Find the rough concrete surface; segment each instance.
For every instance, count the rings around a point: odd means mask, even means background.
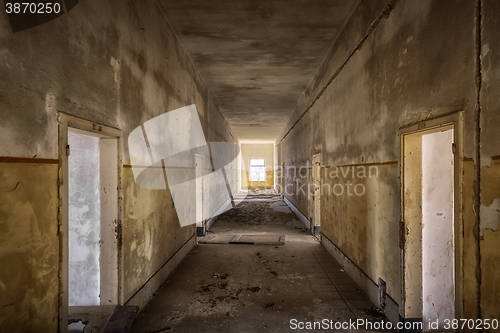
[[[279,197],[268,195],[250,196],[235,209],[222,214],[212,229],[214,235],[226,235],[235,232],[258,235],[287,234],[287,242],[284,246],[264,245],[222,245],[216,244],[198,245],[172,275],[151,301],[138,316],[133,324],[131,332],[283,332],[290,331],[290,320],[294,318],[300,321],[318,321],[324,319],[343,322],[350,319],[365,318],[372,321],[384,319],[371,307],[375,307],[347,275],[342,268],[309,232],[304,230],[300,222]]]
[[[480,98],[481,106],[480,122],[481,134],[480,142],[481,152],[481,188],[480,223],[480,240],[481,269],[482,279],[480,283],[481,299],[481,310],[484,318],[500,318],[500,266],[500,253],[499,248],[500,232],[499,228],[500,222],[500,137],[499,133],[500,123],[500,100],[497,95],[500,88],[500,37],[499,23],[500,1],[482,1],[481,56],[482,65],[481,78],[482,85]]]
[[[76,307],[71,307],[68,315],[69,329],[69,333],[102,333],[108,321],[112,315],[116,307],[117,306],[88,306],[82,307],[74,306]]]
[[[2,266],[0,289],[4,295],[0,309],[0,330],[11,332],[40,332],[41,327],[55,333],[60,312],[57,294],[62,295],[63,281],[58,278],[60,254],[58,229],[58,111],[121,130],[124,138],[121,153],[125,169],[121,177],[123,188],[123,207],[121,255],[121,301],[126,302],[194,233],[194,227],[180,228],[168,190],[162,191],[142,191],[134,182],[129,165],[127,135],[142,123],[163,113],[187,105],[196,104],[207,141],[234,142],[227,122],[194,66],[154,1],[134,2],[88,0],[80,2],[72,11],[50,22],[13,34],[5,9],[0,12],[0,157],[10,159],[25,158],[16,163],[1,162],[2,175],[13,180],[2,184],[6,186],[0,212],[0,225],[3,231],[0,236],[0,255]],[[206,170],[213,168],[208,154],[204,159]],[[38,165],[36,159],[47,159],[52,165]]]
[[[290,210],[280,197],[268,191],[259,191],[249,193],[245,200],[240,203],[234,208],[219,216],[213,227],[209,230],[209,234],[213,233],[217,235],[226,234],[267,235],[283,235],[292,237],[296,235],[299,230],[306,235],[306,228],[296,217]]]
[[[0,260],[1,264],[0,275],[0,331],[11,332],[37,332],[42,327],[51,332],[57,331],[58,299],[58,264],[59,244],[55,219],[57,211],[57,165],[49,164],[20,164],[0,163]]]
[[[143,190],[134,183],[126,139],[132,130],[162,113],[196,103],[206,142],[237,142],[241,139],[276,140],[276,165],[308,169],[306,177],[278,176],[282,188],[290,184],[288,198],[310,221],[314,219],[314,201],[308,190],[313,181],[311,164],[314,154],[321,153],[321,171],[367,165],[379,168],[376,178],[320,176],[322,182],[329,185],[354,179],[367,190],[362,196],[328,194],[321,197],[321,230],[371,281],[386,280],[388,294],[396,303],[402,301],[398,225],[401,220],[399,167],[402,163],[399,129],[448,114],[463,113],[463,159],[457,179],[461,193],[457,238],[458,272],[456,281],[462,318],[500,318],[498,229],[499,219],[500,101],[499,0],[450,0],[282,1],[214,1],[184,0],[111,1],[83,0],[68,13],[39,26],[13,33],[5,10],[0,10],[0,311],[0,331],[21,332],[57,331],[65,282],[61,278],[60,206],[59,179],[58,111],[120,130],[122,134],[121,156],[123,161],[120,235],[120,293],[122,304],[136,294],[194,234],[195,226],[180,228],[169,190]],[[247,201],[256,216],[237,209],[222,217],[213,230],[219,233],[278,232],[291,238],[278,254],[273,247],[258,250],[266,261],[276,254],[284,263],[269,263],[288,270],[289,257],[303,251],[305,258],[321,266],[313,243],[297,241],[305,238],[296,219],[288,219],[285,206],[277,200],[262,208],[258,201],[274,198],[257,198]],[[211,279],[211,269],[206,268],[182,300],[198,298],[207,303],[194,303],[212,311],[222,305],[247,302],[258,311],[277,311],[279,302],[265,310],[267,299],[259,301],[259,293],[243,294],[251,284],[240,285],[231,278],[241,273],[221,264],[220,269],[231,273],[228,294]],[[259,279],[265,277],[265,264],[255,260],[255,247],[241,245],[247,256],[235,257],[234,269],[248,263]],[[210,173],[218,157],[203,155],[203,174]],[[200,246],[185,264],[194,268],[205,253]],[[215,308],[211,307],[209,294],[199,291],[203,281],[215,293]],[[219,322],[229,328],[225,312],[247,315],[233,309],[220,313]],[[197,319],[187,308],[169,309]],[[213,205],[215,195],[203,198],[205,208]],[[278,290],[294,290],[289,279]],[[283,297],[293,304],[299,301],[293,293]],[[249,218],[243,226],[230,218]],[[263,280],[260,292],[273,287]],[[230,298],[241,287],[241,299]],[[237,173],[227,176],[236,184]]]
[[[387,281],[388,294],[399,303],[401,292],[399,270],[398,223],[400,219],[400,185],[398,166],[401,161],[398,129],[428,119],[460,111],[464,111],[464,156],[472,159],[479,147],[476,141],[477,128],[474,118],[478,96],[476,70],[476,2],[457,1],[382,1],[378,2],[362,2],[356,9],[327,57],[284,127],[278,140],[280,149],[279,156],[285,167],[311,165],[313,154],[322,153],[322,167],[331,168],[373,164],[379,168],[380,174],[377,179],[355,179],[366,186],[367,194],[360,197],[330,193],[322,197],[321,211],[322,231],[330,239],[374,281],[382,278]],[[457,250],[463,264],[463,317],[470,318],[481,316],[477,302],[485,302],[495,289],[493,282],[499,276],[484,264],[482,275],[479,269],[481,260],[495,260],[491,256],[483,257],[479,254],[474,212],[470,211],[478,200],[474,195],[475,172],[467,167],[460,182],[464,185],[464,236],[461,248]],[[492,91],[496,85],[495,52],[484,54],[484,74],[488,74],[488,81],[484,80],[481,102],[490,109],[482,111],[484,151],[492,152],[498,147],[496,137],[491,133],[498,117],[496,97]],[[497,1],[484,5],[482,32],[489,41],[483,40],[483,50],[495,50],[486,46],[497,32],[494,26],[498,14]],[[313,217],[313,197],[293,190],[287,197],[305,216]],[[283,185],[292,184],[297,188],[311,184],[313,178],[309,176],[298,180],[286,176]],[[491,316],[499,306],[488,300],[483,306],[483,315]],[[479,191],[499,183],[497,178],[488,176]],[[345,178],[331,180],[321,175],[324,183],[345,182]],[[485,240],[481,245],[491,255],[490,243]],[[483,290],[480,297],[479,284]],[[486,154],[485,160],[493,156]]]
[[[275,139],[298,99],[306,87],[311,77],[316,71],[324,55],[341,30],[358,1],[316,1],[312,3],[305,0],[260,2],[256,1],[204,1],[192,0],[182,1],[160,0],[165,13],[217,100],[236,135],[241,139]]]

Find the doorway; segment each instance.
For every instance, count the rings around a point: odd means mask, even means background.
[[[402,221],[400,225],[400,247],[402,251],[402,297],[401,314],[406,320],[421,321],[423,332],[438,328],[443,331],[445,319],[455,319],[461,312],[460,305],[460,255],[458,250],[460,230],[460,195],[461,191],[459,178],[461,165],[461,124],[460,115],[421,123],[401,131],[401,189]],[[439,322],[439,327],[430,325]]]
[[[318,153],[313,156],[313,181],[314,185],[313,202],[313,218],[312,231],[315,236],[319,238],[321,237],[321,176],[320,174],[321,170],[321,154]]]
[[[67,332],[70,319],[74,319],[82,313],[107,313],[122,301],[119,294],[120,236],[120,189],[121,161],[120,157],[121,131],[63,114],[59,114],[60,169],[60,187],[61,271],[60,332]]]
[[[69,280],[69,287],[68,300],[69,306],[92,306],[100,304],[101,270],[100,260],[101,256],[100,243],[101,239],[100,224],[101,214],[100,175],[100,160],[99,138],[70,128],[68,134],[68,145],[71,152],[68,157],[68,207],[69,217],[68,222]]]
[[[195,183],[196,189],[196,224],[197,236],[201,237],[205,235],[205,227],[203,219],[203,156],[199,154],[195,154],[195,175],[196,179]]]

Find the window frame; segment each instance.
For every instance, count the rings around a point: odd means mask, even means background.
[[[253,158],[249,158],[248,162],[249,168],[249,181],[252,182],[266,182],[267,175],[266,174],[266,159],[262,157],[251,157]],[[264,172],[259,171],[259,174],[263,175],[263,179],[261,180],[260,181],[261,177],[257,177],[257,181],[252,178],[252,168],[262,168]],[[252,160],[262,160],[264,164],[260,165],[261,164],[256,165],[252,165]]]

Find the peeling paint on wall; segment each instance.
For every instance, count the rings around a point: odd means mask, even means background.
[[[322,196],[322,232],[374,281],[381,277],[388,281],[387,290],[389,296],[399,303],[401,294],[398,237],[400,182],[397,163],[401,162],[398,129],[424,120],[463,110],[465,115],[464,142],[465,156],[472,156],[477,149],[473,139],[475,128],[472,118],[477,96],[475,84],[474,2],[434,1],[400,1],[374,26],[364,26],[365,22],[373,22],[390,1],[360,3],[316,75],[284,127],[279,141],[285,166],[303,167],[314,153],[321,152],[324,166],[379,164],[380,178],[364,182],[369,193],[370,182],[376,182],[381,192],[373,194],[378,202],[372,207],[363,196]],[[299,193],[286,197],[305,214],[310,213],[313,201]],[[467,253],[467,283],[474,285],[476,259]],[[383,231],[383,241],[374,239],[373,227]],[[467,242],[476,242],[469,237],[470,227],[467,223]],[[285,177],[285,185],[296,181],[292,178]],[[365,31],[370,32],[364,41],[361,36]],[[307,186],[312,179],[303,179]],[[464,244],[470,251],[470,244]],[[356,45],[362,39],[362,45]]]
[[[154,3],[149,3],[89,0],[83,2],[69,15],[14,35],[10,29],[5,12],[0,12],[0,130],[0,157],[13,157],[52,159],[54,163],[40,166],[35,159],[32,164],[20,166],[12,163],[0,164],[0,208],[0,255],[3,270],[0,273],[0,289],[6,288],[0,300],[0,331],[20,332],[56,331],[59,313],[58,302],[61,287],[58,274],[59,262],[57,165],[59,157],[57,111],[97,123],[120,129],[124,138],[136,127],[164,111],[192,104],[197,105],[207,141],[232,142],[231,129],[194,66]],[[123,175],[123,260],[124,284],[122,288],[126,301],[194,235],[194,227],[180,228],[169,191],[141,191],[135,188],[130,168],[125,168]],[[127,141],[123,139],[122,154],[124,164],[129,164]],[[206,170],[211,168],[209,156],[205,156]]]
[[[498,231],[500,223],[500,198],[495,198],[492,203],[488,206],[481,205],[481,236],[484,236],[484,232],[488,229],[492,231]]]
[[[2,295],[0,299],[0,327],[3,332],[36,332],[42,327],[48,331],[55,332],[57,328],[58,298],[58,257],[59,249],[58,245],[56,217],[57,209],[57,167],[53,165],[21,164],[0,163],[0,261],[2,265],[0,272],[0,287]]]

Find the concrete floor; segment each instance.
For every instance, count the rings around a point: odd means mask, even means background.
[[[286,235],[286,245],[200,244],[196,246],[135,320],[131,329],[132,333],[159,332],[281,332],[293,331],[290,326],[290,319],[305,322],[319,321],[326,319],[341,322],[363,318],[372,321],[383,320],[365,295],[347,275],[332,257],[309,232],[278,196],[267,194],[249,196],[235,208],[221,215],[209,232],[217,234],[273,235]],[[345,329],[324,331],[361,331]],[[317,332],[322,330],[300,330]]]
[[[107,322],[112,315],[115,308],[115,306],[86,306],[84,307],[69,307],[68,320],[69,318],[68,333],[94,333],[103,332]]]

